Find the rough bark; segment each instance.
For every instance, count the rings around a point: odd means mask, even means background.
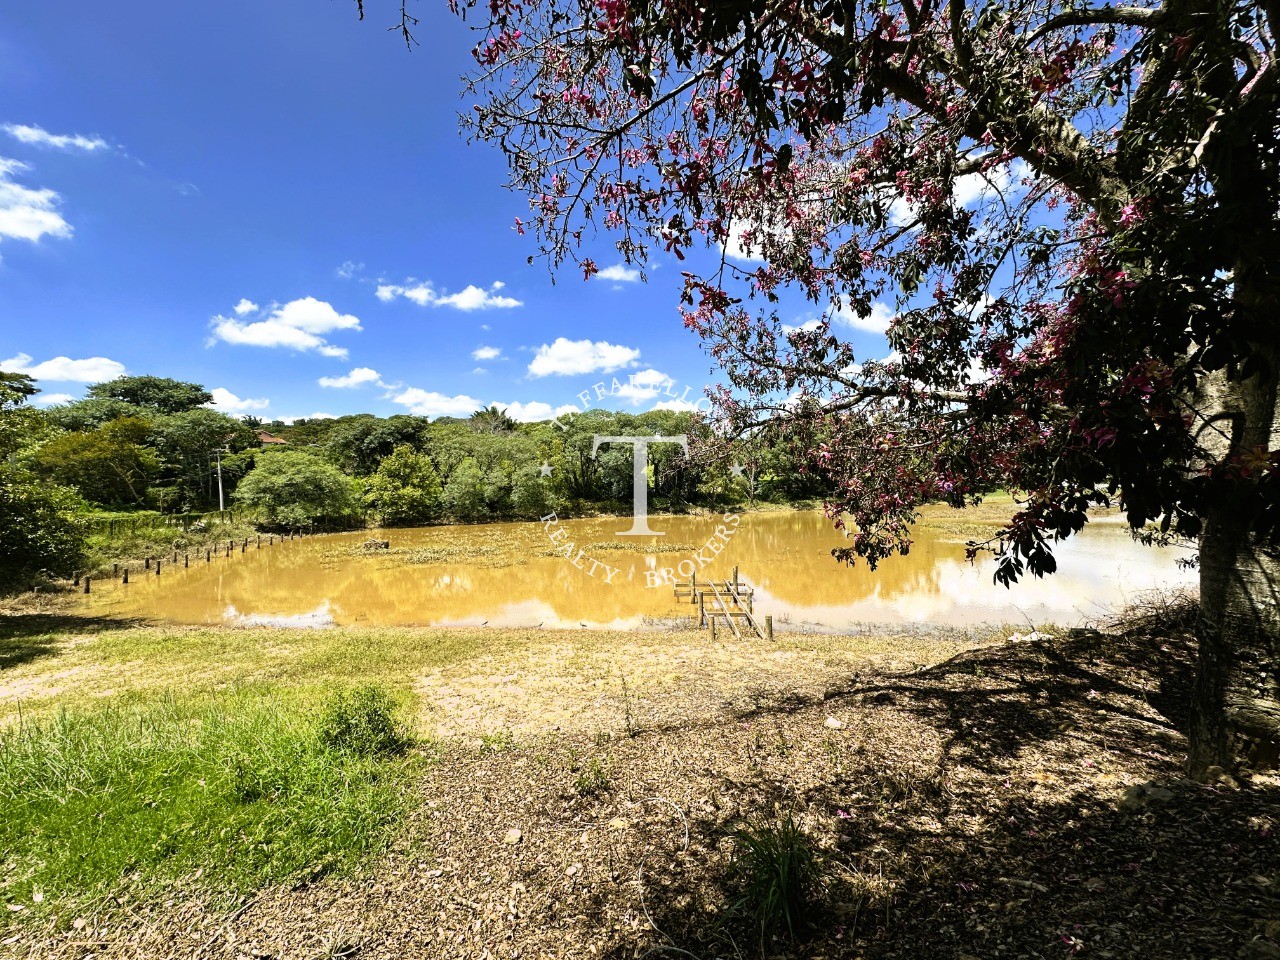
[[[1254,767],[1274,767],[1280,759],[1280,550],[1252,533],[1244,503],[1226,498],[1207,513],[1200,545],[1201,616],[1199,661],[1194,692],[1189,773],[1202,778],[1213,765],[1229,770],[1242,762]],[[1208,431],[1214,438],[1205,444],[1223,457],[1258,447],[1275,449],[1280,421],[1277,412],[1277,350],[1263,346],[1267,361],[1262,372],[1243,380],[1226,376],[1206,385],[1206,397],[1220,410]]]

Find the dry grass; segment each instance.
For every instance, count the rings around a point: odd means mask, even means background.
[[[418,732],[436,736],[438,761],[410,790],[410,814],[401,834],[361,877],[264,888],[231,914],[199,889],[186,889],[167,903],[131,901],[0,933],[2,949],[21,957],[315,958],[332,954],[405,960],[465,957],[759,957],[758,912],[736,908],[751,887],[734,867],[734,839],[745,825],[791,821],[816,853],[816,905],[792,942],[765,938],[763,955],[880,960],[914,957],[1267,957],[1280,943],[1280,781],[1265,777],[1204,787],[1179,778],[1192,646],[1175,606],[1105,632],[1081,631],[1007,642],[1007,630],[980,636],[780,637],[777,643],[710,644],[705,634],[442,630],[166,630],[66,622],[0,621],[0,684],[27,684],[27,710],[149,696],[180,683],[205,688],[251,680],[285,700],[311,701],[330,684],[382,680],[399,697],[416,696]]]

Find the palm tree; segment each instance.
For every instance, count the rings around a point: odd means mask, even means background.
[[[470,426],[478,432],[494,434],[512,432],[517,428],[516,422],[506,414],[505,410],[494,405],[489,406],[474,412],[469,419]]]

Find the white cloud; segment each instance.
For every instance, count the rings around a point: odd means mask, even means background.
[[[70,394],[62,393],[54,393],[46,394],[42,393],[32,398],[32,402],[37,405],[45,407],[73,402],[76,398]]]
[[[17,141],[27,144],[62,150],[77,150],[92,152],[108,148],[108,143],[99,136],[88,137],[81,135],[53,135],[39,126],[15,124],[4,124],[0,129]]]
[[[342,279],[350,279],[364,270],[365,264],[361,262],[346,261],[337,268],[335,272],[338,277]]]
[[[217,387],[210,391],[213,398],[211,402],[205,405],[227,414],[242,414],[266,409],[269,405],[269,401],[265,398],[241,398],[223,387]]]
[[[243,316],[248,313],[256,312],[260,306],[246,298],[242,298],[233,308],[237,316]]]
[[[61,199],[58,193],[49,189],[32,189],[12,181],[11,175],[29,169],[27,165],[11,159],[0,157],[0,240],[8,238],[38,242],[44,235],[68,239],[72,234],[72,226],[56,211]]]
[[[0,370],[25,374],[35,379],[62,382],[96,383],[114,379],[125,373],[125,366],[117,361],[102,357],[76,359],[60,356],[36,364],[32,363],[33,357],[24,353],[20,353],[15,356],[0,362]]]
[[[703,398],[701,407],[695,402],[679,399],[672,399],[658,402],[650,409],[654,411],[662,410],[678,412],[707,413],[707,401]]]
[[[419,388],[408,388],[392,397],[393,402],[406,407],[412,414],[432,418],[442,416],[452,416],[465,417],[484,407],[482,402],[466,395],[448,396],[440,393]]]
[[[749,254],[743,242],[743,233],[759,234],[759,225],[749,222],[731,224],[729,231],[729,237],[724,244],[724,255],[731,260],[746,264],[762,264],[766,262],[759,249],[759,243],[758,236],[754,236],[752,242],[753,249]]]
[[[380,284],[376,290],[376,296],[384,302],[389,302],[400,296],[421,306],[450,307],[466,312],[480,310],[513,308],[523,306],[522,301],[498,293],[505,285],[501,282],[495,282],[486,290],[470,284],[462,290],[452,294],[441,294],[429,283],[420,283],[411,280],[405,282],[410,285]]]
[[[612,390],[612,394],[628,401],[635,405],[658,396],[664,389],[675,383],[673,378],[653,368],[630,374],[626,383],[620,383],[616,389]]]
[[[485,361],[494,360],[500,358],[502,353],[501,348],[490,346],[481,346],[474,350],[471,354],[472,359],[479,361]]]
[[[618,263],[601,269],[595,274],[595,278],[622,283],[635,283],[640,281],[641,274],[639,269],[622,263]]]
[[[274,305],[264,321],[246,322],[219,315],[212,320],[215,337],[231,344],[267,347],[282,347],[299,351],[313,350],[330,357],[346,358],[348,349],[329,344],[322,335],[335,330],[361,330],[360,321],[353,315],[339,313],[328,303],[312,297],[306,297],[281,305]]]
[[[634,365],[640,356],[640,350],[603,341],[594,342],[588,339],[573,341],[560,336],[553,343],[540,345],[528,369],[529,375],[533,377],[576,375],[597,372],[608,372]]]
[[[874,301],[871,306],[870,313],[866,316],[860,316],[847,302],[834,312],[834,317],[836,321],[858,330],[873,333],[885,333],[895,316],[893,309],[878,301]]]
[[[376,383],[380,381],[380,376],[377,371],[367,367],[359,367],[352,370],[347,374],[339,377],[322,377],[317,381],[320,386],[328,388],[353,388],[369,383]]]
[[[820,318],[812,318],[802,322],[797,325],[782,324],[781,329],[784,334],[800,331],[810,332],[817,329],[821,326],[822,322]]]
[[[579,412],[577,407],[570,405],[563,405],[553,408],[550,404],[538,401],[526,403],[516,402],[508,404],[497,403],[496,406],[503,407],[506,414],[512,419],[518,422],[529,423],[548,420],[569,413]]]

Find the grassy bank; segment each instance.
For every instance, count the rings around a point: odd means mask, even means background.
[[[402,783],[421,764],[395,757],[404,750],[363,733],[343,738],[342,728],[375,729],[389,725],[389,713],[374,700],[356,706],[340,699],[316,715],[282,706],[267,692],[239,688],[213,696],[164,695],[22,721],[0,732],[0,848],[5,850],[0,896],[17,912],[67,921],[105,901],[145,903],[162,890],[206,891],[225,902],[266,885],[350,870],[385,848],[403,808]]]
[[[595,633],[590,631],[170,629],[31,613],[0,618],[1,851],[0,952],[29,957],[395,958],[639,956],[848,958],[1132,956],[1254,958],[1280,946],[1280,779],[1261,775],[1196,785],[1180,778],[1192,650],[1187,608],[1175,604],[1113,630],[777,637],[777,642],[713,642],[701,632]],[[415,744],[407,753],[350,750],[351,742],[400,742],[389,708],[369,711],[335,693],[369,683],[385,686]]]

